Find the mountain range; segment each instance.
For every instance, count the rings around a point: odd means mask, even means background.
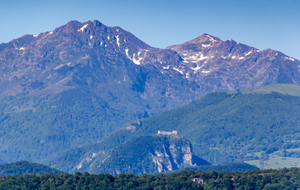
[[[52,31],[34,35],[26,35],[8,42],[0,44],[0,129],[0,163],[22,160],[27,160],[47,164],[76,148],[110,138],[113,131],[117,133],[121,126],[128,122],[145,118],[185,105],[202,97],[211,92],[232,90],[236,89],[282,83],[296,85],[300,83],[300,61],[274,50],[269,49],[261,51],[257,49],[231,40],[223,41],[216,37],[206,34],[188,42],[163,49],[151,47],[130,33],[119,27],[109,27],[96,20],[83,23],[72,21]],[[223,163],[207,157],[208,161],[214,163]],[[198,156],[203,157],[196,145],[195,150]],[[194,140],[179,131],[194,144]]]

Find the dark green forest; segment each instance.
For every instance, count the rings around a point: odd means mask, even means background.
[[[51,174],[37,175],[17,175],[0,177],[0,189],[15,189],[13,190],[40,189],[46,190],[49,189],[67,189],[71,190],[82,189],[141,189],[149,190],[168,189],[214,189],[212,190],[221,189],[228,190],[233,189],[248,190],[265,189],[263,190],[271,189],[273,190],[296,189],[300,188],[300,168],[295,168],[285,169],[287,168],[279,170],[258,170],[243,172],[235,172],[213,171],[209,172],[197,171],[184,171],[177,173],[173,173],[166,175],[162,174],[154,175],[145,174],[139,176],[131,174],[120,174],[115,176],[108,174],[89,174],[88,172],[80,173],[79,172],[73,175],[69,174],[59,174],[55,175]]]
[[[39,175],[42,174],[51,174],[49,173],[56,174],[63,174],[65,173],[61,171],[41,164],[28,162],[29,161],[19,161],[17,162],[0,165],[0,176],[13,175],[33,174]]]

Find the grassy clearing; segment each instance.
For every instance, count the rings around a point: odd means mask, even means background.
[[[258,93],[259,94],[269,94],[273,92],[277,92],[282,94],[286,94],[294,96],[300,96],[300,86],[291,84],[274,84],[276,85],[272,85],[257,87],[245,89],[243,89],[240,91],[244,94]]]
[[[275,169],[285,168],[296,167],[300,167],[300,158],[286,157],[284,157],[276,155],[271,154],[270,156],[269,154],[269,159],[264,161],[262,160],[257,160],[245,161],[245,163],[257,166],[258,167],[261,169],[271,169],[277,168]]]

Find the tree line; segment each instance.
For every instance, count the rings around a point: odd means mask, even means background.
[[[292,168],[288,169],[284,169],[276,170],[257,170],[242,172],[235,172],[213,171],[209,172],[199,171],[182,171],[178,173],[150,175],[150,174],[139,175],[127,174],[119,174],[114,176],[110,174],[89,174],[88,172],[71,174],[50,174],[36,175],[32,174],[4,176],[0,178],[0,189],[41,189],[45,190],[58,189],[68,189],[72,190],[83,189],[142,189],[150,190],[169,189],[211,189],[215,190],[220,189],[238,189],[242,190],[249,189],[253,190],[260,189],[268,190],[269,189],[295,189],[300,188],[300,168]]]

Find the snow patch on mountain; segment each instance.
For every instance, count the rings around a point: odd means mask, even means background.
[[[56,70],[64,66],[66,64],[62,64],[58,65],[58,66],[53,69]]]
[[[173,66],[173,70],[174,70],[182,74],[183,74],[183,71],[179,70],[181,69],[175,68]]]
[[[294,61],[296,60],[290,57],[284,57],[285,60],[289,60]]]
[[[77,31],[79,32],[83,32],[84,30],[88,25],[89,24],[86,24]]]
[[[206,74],[210,72],[210,71],[203,70],[202,72],[201,70],[201,72]]]
[[[231,56],[231,59],[241,59],[239,60],[244,59],[245,59],[245,57],[233,56]]]
[[[133,56],[132,60],[136,65],[140,65],[142,63],[140,61],[144,59],[142,57],[138,57],[138,59],[135,59],[135,54],[133,54]]]
[[[206,36],[208,37],[211,42],[213,42],[213,43],[217,41],[218,40],[216,40],[211,36],[207,34]]]
[[[190,78],[189,73],[186,73],[186,78],[189,79]]]
[[[126,56],[131,60],[132,60],[129,55],[128,53],[129,49],[125,49]]]
[[[116,36],[117,43],[118,47],[120,47],[119,38],[119,36]]]
[[[252,53],[254,52],[250,51],[247,53],[245,53],[245,56],[247,56],[251,54]]]
[[[191,69],[195,71],[196,71],[202,68],[204,66],[198,66],[194,68],[193,67],[189,68]]]
[[[206,48],[212,46],[209,44],[202,44],[201,43],[202,47]]]
[[[136,56],[135,52],[132,57],[132,59],[129,54],[128,51],[130,50],[126,48],[125,51],[127,58],[129,58],[134,64],[139,65],[141,64],[141,62],[144,58],[143,57],[139,57],[139,56],[141,53],[142,52],[138,52]],[[137,60],[136,58],[137,56]]]
[[[197,53],[191,56],[183,56],[184,62],[187,63],[189,62],[196,63],[203,60],[207,59],[208,57],[203,55],[200,51],[199,53]],[[185,55],[184,53],[183,55]]]
[[[169,65],[166,67],[163,66],[163,69],[169,69],[170,65]]]

